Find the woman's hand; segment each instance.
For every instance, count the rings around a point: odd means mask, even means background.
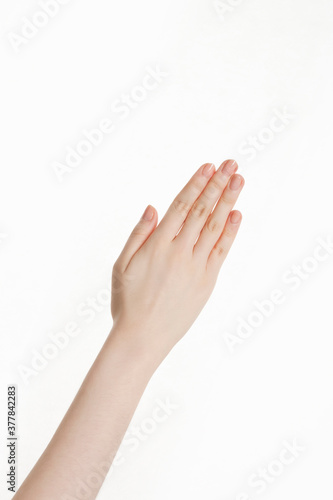
[[[150,204],[134,229],[113,268],[111,309],[116,333],[128,336],[128,341],[137,346],[147,348],[163,358],[188,330],[202,309],[212,292],[220,269],[235,239],[241,220],[241,212],[231,211],[244,185],[244,179],[236,173],[237,165],[234,160],[227,160],[215,171],[213,164],[205,164],[198,170],[174,200],[157,227],[157,211]]]
[[[84,490],[85,500],[95,500],[101,486],[144,390],[156,368],[175,344],[187,331],[203,307],[213,289],[221,266],[234,240],[241,221],[240,213],[231,211],[244,184],[243,177],[234,174],[237,167],[235,162],[228,160],[215,172],[215,168],[209,164],[202,166],[175,199],[157,228],[157,211],[150,205],[130,236],[114,267],[111,309],[114,321],[114,326],[83,382],[75,398],[45,451],[27,477],[15,496],[15,500],[57,500],[61,498],[78,498]]]

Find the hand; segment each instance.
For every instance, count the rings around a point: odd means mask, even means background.
[[[198,170],[174,200],[158,226],[157,221],[158,217],[155,208],[149,205],[139,222],[131,234],[122,252],[114,265],[111,308],[115,330],[136,346],[147,348],[163,358],[188,330],[202,309],[212,292],[220,269],[235,239],[241,220],[241,214],[237,211],[231,211],[244,185],[244,178],[235,173],[238,167],[235,161],[227,160],[215,171],[213,164],[205,164]]]

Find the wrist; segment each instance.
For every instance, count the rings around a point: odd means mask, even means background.
[[[141,327],[135,328],[117,324],[114,324],[106,341],[106,345],[109,350],[117,356],[118,361],[121,366],[129,366],[133,372],[145,379],[149,380],[157,368],[163,360],[165,356],[155,347],[144,339],[145,335],[141,333],[142,329]]]

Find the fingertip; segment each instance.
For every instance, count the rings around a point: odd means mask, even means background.
[[[230,179],[229,182],[228,187],[233,191],[237,191],[242,189],[244,185],[245,181],[243,177],[239,174],[233,174]]]
[[[145,210],[141,218],[145,221],[150,222],[153,220],[157,213],[156,209],[151,205],[148,205]]]
[[[205,177],[210,178],[215,172],[215,165],[212,163],[205,163],[201,168],[201,172]]]
[[[240,211],[236,210],[235,210],[230,213],[230,221],[231,223],[237,225],[235,224],[240,224],[242,220],[242,215]]]
[[[237,172],[238,168],[238,164],[237,164],[236,160],[232,159],[227,159],[221,164],[219,168],[224,175],[229,176],[230,176],[236,172]]]

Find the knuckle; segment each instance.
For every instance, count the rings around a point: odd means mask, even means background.
[[[201,219],[205,217],[207,214],[208,209],[207,208],[206,204],[202,203],[202,201],[197,201],[199,202],[195,202],[191,211],[191,216],[197,219]]]
[[[132,231],[131,235],[134,236],[144,236],[148,233],[147,232],[145,229],[144,224],[142,224],[141,222],[137,224]]]
[[[208,219],[206,227],[209,232],[215,234],[220,231],[220,226],[216,219],[212,217]]]
[[[224,247],[220,244],[216,244],[218,245],[215,245],[214,250],[216,253],[218,257],[222,257],[225,253],[226,252]]]
[[[191,188],[192,194],[194,197],[198,197],[201,193],[203,188],[198,181],[197,183],[196,180],[193,180],[191,184]]]
[[[220,184],[215,180],[213,178],[208,184],[205,190],[207,195],[210,197],[216,196],[220,191],[221,193],[221,188]]]
[[[232,239],[234,236],[234,231],[230,228],[226,227],[223,233],[223,236],[228,239]]]
[[[183,217],[186,217],[190,209],[188,203],[178,198],[176,198],[171,205],[173,210],[178,214],[179,214]]]

